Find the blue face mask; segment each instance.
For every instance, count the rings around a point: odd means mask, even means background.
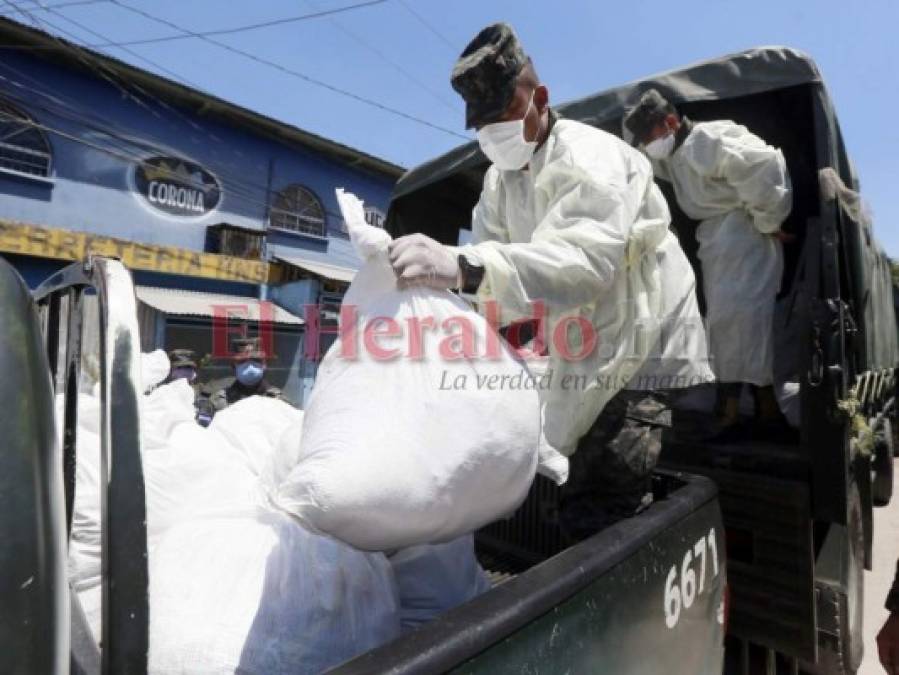
[[[235,372],[237,381],[246,386],[253,386],[257,384],[262,380],[264,373],[264,367],[259,361],[245,361],[236,365]]]

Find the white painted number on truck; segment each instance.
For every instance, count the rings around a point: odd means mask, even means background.
[[[664,609],[667,628],[674,628],[679,620],[682,609],[689,609],[693,604],[697,595],[704,593],[707,569],[711,567],[713,579],[717,577],[719,569],[715,531],[713,528],[707,536],[697,541],[693,548],[687,550],[680,566],[676,564],[671,567],[666,580],[664,596]],[[707,558],[711,559],[707,566]]]

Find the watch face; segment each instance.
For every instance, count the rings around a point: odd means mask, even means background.
[[[472,263],[463,253],[459,257],[460,267],[467,271],[470,270],[475,271],[484,270],[483,266]]]

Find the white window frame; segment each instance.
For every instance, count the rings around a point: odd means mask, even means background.
[[[314,191],[300,183],[291,183],[273,195],[269,209],[268,228],[281,232],[323,238],[327,237],[327,219],[324,204]],[[315,232],[312,226],[307,225],[303,230],[304,220],[312,220],[300,213],[295,213],[281,209],[276,206],[279,199],[290,196],[290,191],[301,190],[314,200],[320,211],[321,215],[320,223],[315,221]],[[297,223],[297,227],[285,227],[277,223],[273,217],[276,211],[292,217]]]

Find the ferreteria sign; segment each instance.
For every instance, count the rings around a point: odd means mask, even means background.
[[[67,261],[84,260],[89,254],[119,258],[128,268],[227,281],[236,281],[254,283],[272,283],[278,279],[277,272],[266,262],[163,246],[147,244],[82,232],[77,232],[55,228],[47,228],[0,219],[0,253],[12,253]]]
[[[198,217],[206,215],[216,208],[221,198],[221,188],[215,176],[197,164],[178,158],[158,156],[147,159],[136,165],[134,172],[134,182],[136,191],[154,208],[170,215],[182,217]]]

